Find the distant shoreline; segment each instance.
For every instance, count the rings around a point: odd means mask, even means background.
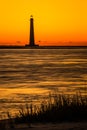
[[[79,49],[77,48],[82,49],[86,49],[87,47],[87,46],[0,46],[0,49]]]

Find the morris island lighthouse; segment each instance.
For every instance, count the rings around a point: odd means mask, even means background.
[[[30,17],[30,28],[29,39],[29,43],[25,46],[29,47],[33,47],[40,46],[35,44],[34,29],[34,20],[32,14]]]

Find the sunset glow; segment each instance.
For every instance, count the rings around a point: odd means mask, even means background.
[[[35,42],[40,44],[41,45],[87,45],[87,0],[60,0],[62,1],[54,0],[43,0],[45,1],[37,0],[12,0],[4,0],[0,2],[0,45],[8,45],[6,44],[13,45],[24,45],[28,43],[29,37],[29,24],[30,15],[33,15],[34,19],[35,40]]]

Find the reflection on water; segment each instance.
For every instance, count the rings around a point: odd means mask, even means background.
[[[11,49],[3,49],[5,50],[0,50],[0,99],[0,111],[3,112],[7,110],[7,108],[12,110],[16,110],[19,106],[19,104],[32,101],[41,101],[41,99],[46,98],[47,93],[57,88],[59,92],[68,93],[73,93],[79,90],[84,93],[86,90],[87,69],[87,49],[31,49],[33,50],[27,49]]]

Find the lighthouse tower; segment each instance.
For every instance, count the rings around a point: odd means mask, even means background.
[[[30,37],[29,42],[29,46],[35,46],[34,31],[34,24],[33,20],[34,22],[33,17],[31,14],[30,19]]]
[[[30,28],[29,39],[29,43],[24,46],[32,48],[35,47],[35,48],[39,46],[38,44],[35,44],[34,31],[34,22],[32,14],[30,17]]]

